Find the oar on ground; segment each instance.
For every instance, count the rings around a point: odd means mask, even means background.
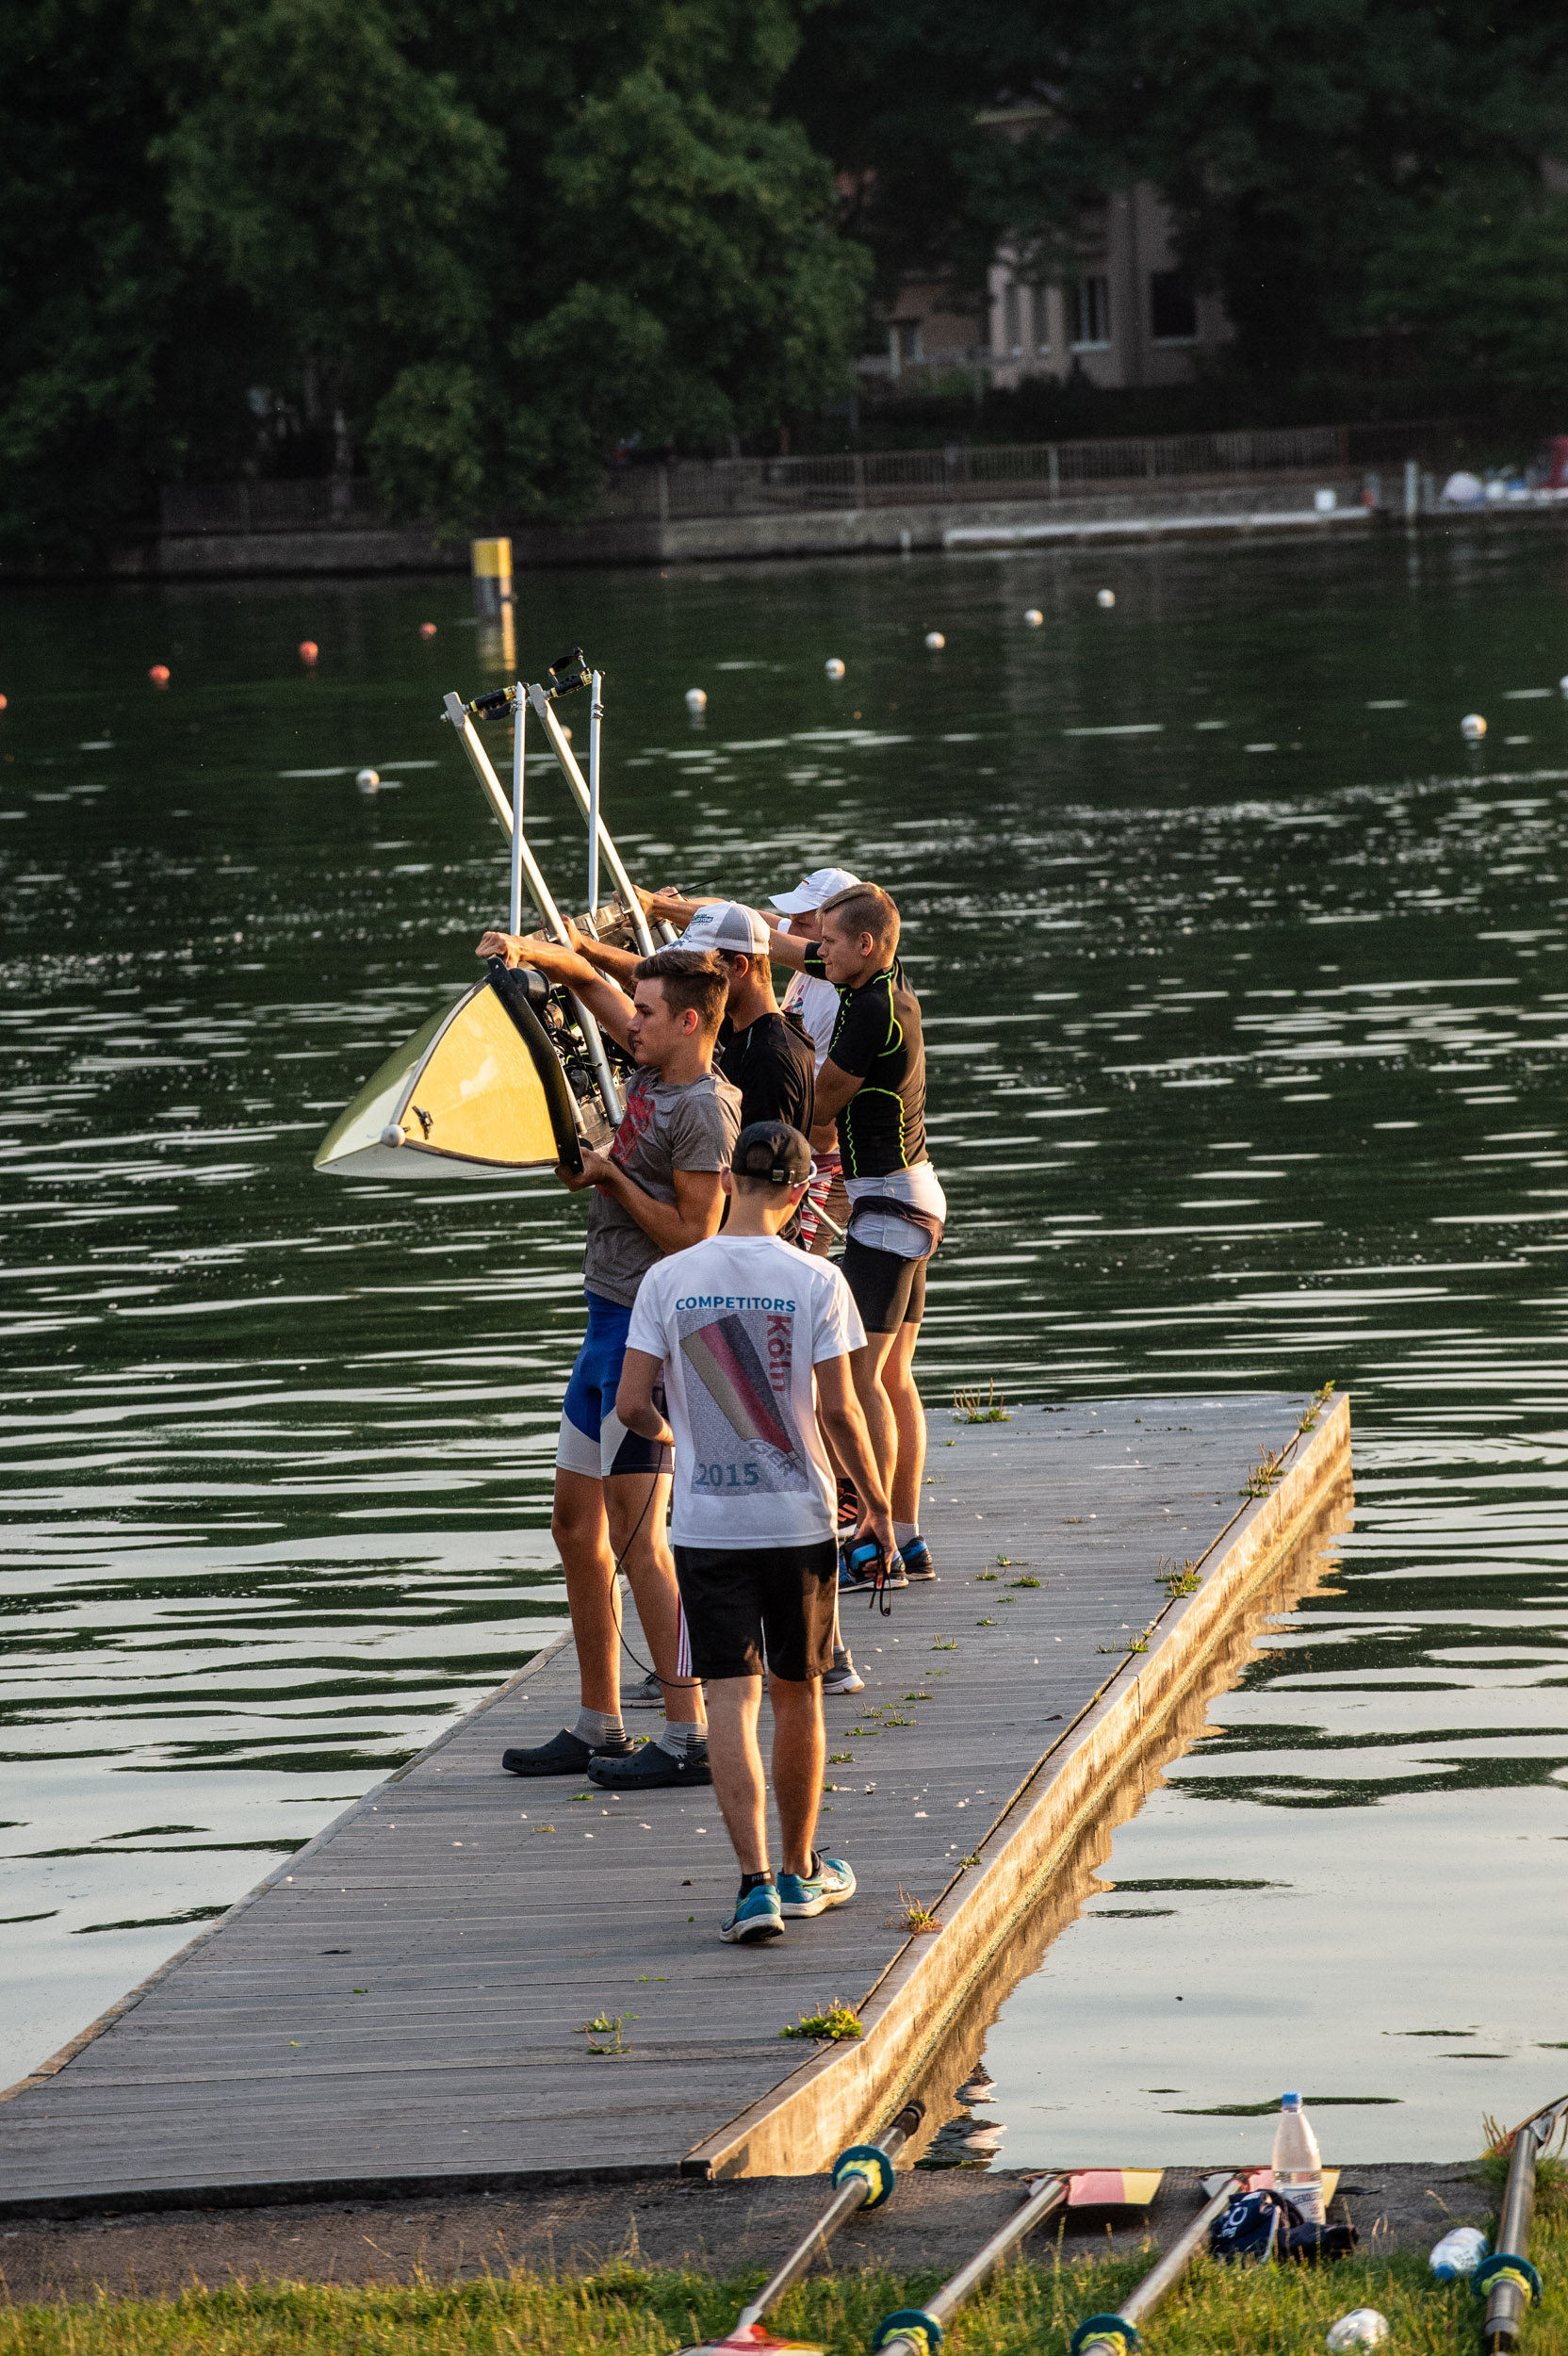
[[[1482,2342],[1488,2356],[1505,2356],[1516,2347],[1525,2312],[1543,2296],[1542,2279],[1527,2254],[1535,2201],[1537,2165],[1568,2112],[1568,2096],[1534,2114],[1514,2131],[1508,2176],[1499,2217],[1495,2251],[1478,2265],[1471,2278],[1472,2287],[1487,2300]]]
[[[762,2319],[804,2273],[851,2215],[882,2206],[891,2196],[896,2182],[893,2163],[899,2151],[917,2131],[925,2114],[923,2102],[910,2102],[875,2143],[849,2147],[836,2162],[832,2172],[836,2194],[832,2201],[721,2340],[677,2350],[675,2356],[748,2356],[749,2351],[788,2348],[793,2356],[822,2356],[801,2343],[776,2341],[762,2328]]]

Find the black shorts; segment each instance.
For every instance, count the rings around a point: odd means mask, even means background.
[[[867,1333],[889,1333],[905,1324],[919,1325],[923,1316],[927,1259],[910,1259],[860,1243],[851,1235],[840,1265]]]
[[[749,1550],[675,1545],[673,1551],[690,1642],[693,1675],[703,1679],[760,1676],[764,1665],[786,1681],[801,1682],[825,1675],[832,1665],[839,1547],[831,1539]]]

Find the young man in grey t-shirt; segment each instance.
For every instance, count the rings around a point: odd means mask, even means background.
[[[572,1190],[591,1190],[584,1266],[589,1329],[566,1391],[558,1446],[552,1532],[562,1557],[580,1667],[581,1706],[577,1722],[540,1746],[505,1751],[502,1765],[522,1776],[583,1773],[590,1759],[614,1766],[617,1789],[710,1783],[701,1688],[682,1657],[678,1592],[665,1531],[671,1467],[668,1451],[626,1430],[614,1409],[628,1327],[641,1280],[657,1261],[715,1234],[724,1210],[721,1185],[739,1128],[740,1092],[710,1070],[726,999],[725,974],[710,953],[664,950],[636,966],[633,998],[570,950],[538,939],[486,933],[478,954],[533,966],[572,991],[637,1061],[626,1089],[626,1111],[607,1155],[585,1150],[581,1175],[558,1172]],[[658,1742],[634,1751],[621,1719],[615,1564],[626,1571],[663,1693],[666,1726]]]

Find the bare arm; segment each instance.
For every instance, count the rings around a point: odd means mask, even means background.
[[[816,1079],[814,1105],[816,1117],[823,1121],[835,1118],[848,1104],[863,1084],[861,1077],[845,1072],[829,1055],[819,1070]]]
[[[653,1391],[663,1370],[663,1361],[643,1350],[629,1349],[625,1353],[616,1400],[616,1413],[627,1429],[650,1441],[673,1445],[673,1435],[654,1401]]]
[[[820,1362],[814,1366],[819,1421],[838,1459],[854,1482],[864,1508],[859,1533],[879,1542],[890,1559],[895,1545],[886,1490],[874,1455],[864,1415],[855,1391],[847,1354]]]
[[[666,887],[651,892],[634,886],[637,896],[646,916],[655,923],[663,922],[684,928],[698,907],[718,904],[719,895],[687,895],[675,887]]]
[[[584,1151],[581,1175],[557,1170],[572,1192],[596,1185],[619,1202],[665,1255],[679,1252],[714,1235],[719,1228],[723,1201],[720,1172],[674,1170],[677,1202],[670,1206],[644,1190],[614,1163],[597,1152]]]
[[[629,1024],[634,1007],[629,998],[614,982],[602,977],[580,952],[534,936],[526,938],[493,931],[483,934],[475,954],[482,958],[502,957],[509,967],[532,964],[551,981],[566,987],[595,1017],[604,1030],[624,1046],[629,1045]]]
[[[814,944],[780,928],[789,921],[774,910],[764,908],[760,911],[770,932],[769,958],[774,962],[798,970],[803,970],[807,952]]]

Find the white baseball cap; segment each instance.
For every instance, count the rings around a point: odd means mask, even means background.
[[[862,879],[841,867],[826,867],[810,873],[794,891],[771,896],[771,905],[785,914],[793,916],[815,910],[837,894],[858,885]]]
[[[699,906],[674,946],[759,957],[767,955],[770,944],[770,933],[758,910],[734,901],[721,901]]]

